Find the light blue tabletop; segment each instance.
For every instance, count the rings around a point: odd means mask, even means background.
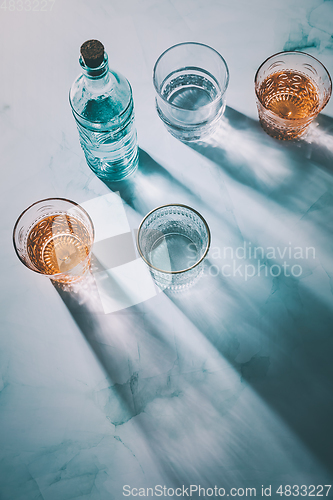
[[[333,482],[333,294],[333,99],[325,108],[303,140],[291,144],[267,136],[258,123],[253,81],[257,67],[269,56],[283,50],[302,50],[318,58],[333,75],[333,2],[320,0],[233,0],[54,0],[4,0],[0,7],[1,87],[0,96],[1,198],[0,489],[0,500],[119,500],[126,497],[209,498],[252,496],[262,497],[262,489],[274,499],[311,495],[333,498]],[[88,170],[68,101],[68,90],[79,72],[79,46],[90,37],[102,40],[108,53],[110,66],[126,76],[133,87],[141,163],[134,177],[110,189]],[[28,270],[17,260],[12,243],[12,229],[19,214],[34,201],[50,197],[64,197],[83,204],[94,218],[100,241],[115,238],[124,245],[123,259],[113,263],[107,277],[95,270],[96,279],[72,293],[53,286],[50,280]],[[216,48],[227,61],[230,73],[226,112],[215,136],[203,142],[186,146],[167,133],[155,110],[152,68],[157,58],[168,46],[185,41],[198,41]],[[184,203],[201,212],[212,230],[212,243],[204,275],[195,287],[182,294],[159,293],[140,261],[133,242],[140,220],[149,210],[166,203]]]

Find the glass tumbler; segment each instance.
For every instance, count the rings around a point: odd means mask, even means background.
[[[86,211],[75,202],[60,198],[49,198],[37,202],[30,206],[21,214],[16,222],[13,233],[13,241],[15,250],[22,263],[32,270],[46,276],[55,281],[63,283],[72,283],[81,279],[90,269],[91,248],[94,240],[94,229],[92,221]]]
[[[193,42],[189,42],[176,45],[168,49],[158,58],[153,71],[153,80],[156,92],[156,106],[158,114],[171,134],[180,140],[191,141],[199,140],[214,131],[225,109],[225,94],[229,80],[229,73],[227,65],[222,56],[214,49],[206,45]]]
[[[208,252],[210,244],[210,230],[205,220],[197,211],[187,206],[178,204],[160,206],[153,210],[144,217],[138,229],[137,242],[138,250],[142,258],[149,267],[152,276],[156,284],[163,290],[180,291],[189,287],[194,284],[203,272],[204,260]]]
[[[314,57],[305,53],[293,51],[277,53],[262,63],[255,76],[255,89],[259,118],[261,126],[268,134],[277,139],[288,140],[300,137],[305,133],[308,126],[329,101],[332,90],[332,84],[330,76],[325,67]]]

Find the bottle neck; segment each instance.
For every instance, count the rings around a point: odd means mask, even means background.
[[[108,61],[108,57],[106,53],[104,55],[104,59],[100,66],[93,68],[87,67],[81,55],[79,61],[82,71],[82,73],[86,81],[86,85],[89,89],[97,91],[107,87],[110,81],[110,75]]]

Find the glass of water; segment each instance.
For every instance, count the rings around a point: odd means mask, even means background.
[[[180,140],[189,141],[199,140],[213,132],[225,110],[225,94],[229,80],[229,73],[227,65],[222,56],[214,49],[206,45],[193,42],[188,42],[176,45],[166,50],[158,59],[154,67],[153,80],[157,94],[156,99],[156,106],[158,114],[171,134]]]
[[[173,291],[180,291],[186,289],[195,283],[203,272],[204,260],[208,252],[211,240],[209,228],[204,218],[195,210],[187,206],[178,204],[160,206],[153,210],[145,216],[139,227],[137,238],[137,247],[142,258],[148,266],[155,282],[162,290],[167,289]]]
[[[94,229],[93,224],[87,212],[75,202],[60,198],[49,198],[37,202],[30,206],[21,214],[16,222],[13,233],[13,241],[15,250],[22,263],[30,269],[51,279],[63,283],[73,283],[79,280],[89,272],[90,266],[91,249],[94,238]]]

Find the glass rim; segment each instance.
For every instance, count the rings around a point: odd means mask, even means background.
[[[184,204],[173,203],[159,206],[149,212],[142,220],[138,228],[136,241],[138,250],[141,257],[148,266],[153,269],[159,272],[166,274],[180,274],[188,271],[193,269],[199,265],[203,261],[207,254],[209,250],[211,241],[211,235],[209,227],[206,221],[202,215],[196,210],[189,206]],[[206,229],[208,239],[206,247],[204,252],[200,259],[196,263],[189,267],[185,269],[177,271],[169,271],[160,269],[151,264],[144,256],[140,246],[139,239],[140,232],[143,224],[147,219],[150,215],[159,210],[168,207],[182,207],[187,209],[195,213],[202,221]]]
[[[15,252],[20,261],[29,269],[34,272],[41,275],[46,276],[51,279],[62,275],[66,275],[66,273],[58,273],[50,275],[46,274],[42,272],[31,268],[27,264],[21,257],[18,252],[17,247],[15,241],[15,236],[19,222],[22,218],[26,212],[36,205],[43,202],[50,201],[64,201],[69,203],[74,206],[78,207],[84,212],[91,224],[92,232],[92,243],[93,245],[95,235],[95,231],[93,223],[87,211],[78,203],[71,200],[64,198],[57,197],[53,198],[47,198],[37,201],[33,203],[29,206],[20,214],[15,223],[13,230],[12,239]]]
[[[320,109],[320,111],[315,113],[315,115],[319,113],[326,105],[332,93],[332,80],[329,72],[322,62],[315,57],[310,54],[300,51],[281,51],[270,56],[265,59],[260,65],[257,70],[255,74],[254,80],[255,86],[255,92],[256,96],[261,104],[263,105],[258,95],[257,88],[257,78],[259,72],[266,62],[275,57],[281,55],[286,55],[290,54],[299,55],[299,54],[310,58],[316,61],[323,68],[327,75],[330,83],[330,88],[328,93],[328,97]],[[308,116],[311,117],[312,115]]]
[[[164,55],[165,55],[170,51],[175,48],[184,45],[194,45],[204,47],[216,53],[223,63],[225,67],[226,73],[226,82],[224,88],[222,89],[219,88],[219,92],[217,96],[210,102],[200,107],[200,109],[208,108],[218,102],[227,90],[229,82],[229,77],[230,77],[228,65],[222,55],[215,49],[209,45],[198,42],[181,42],[170,47],[163,52],[158,58],[155,63],[153,70],[153,82],[155,90],[159,97],[166,103],[170,106],[177,109],[183,110],[184,108],[175,104],[169,102],[160,92],[157,85],[156,78],[156,69],[158,64]],[[188,111],[197,111],[195,110],[185,110]]]

